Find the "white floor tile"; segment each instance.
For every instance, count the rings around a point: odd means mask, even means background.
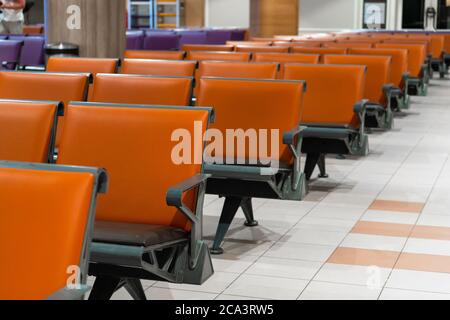
[[[317,262],[297,260],[288,260],[276,258],[261,257],[244,273],[247,274],[278,277],[297,279],[310,280],[320,268],[323,264],[321,262]]]
[[[240,295],[265,299],[273,299],[296,300],[308,283],[308,281],[302,280],[289,279],[263,276],[249,275],[242,275],[227,289],[225,290],[224,294],[236,295]]]
[[[307,244],[288,242],[279,242],[269,249],[263,256],[274,258],[289,259],[293,259],[311,261],[324,262],[328,259],[336,248],[336,246],[327,246],[311,244]]]
[[[397,289],[385,288],[382,292],[379,299],[382,300],[450,300],[450,294],[434,293],[430,292],[416,291]]]
[[[351,233],[347,235],[347,236],[341,244],[340,246],[344,247],[364,249],[375,250],[397,251],[399,252],[401,251],[407,239],[402,237],[396,237],[373,235]]]
[[[146,293],[147,299],[152,300],[212,300],[216,298],[217,294],[206,293],[193,291],[179,290],[163,288],[153,287],[147,290]]]
[[[380,294],[381,288],[369,288],[366,286],[361,286],[345,284],[321,282],[317,281],[312,281],[303,292],[301,296],[300,295],[300,300],[376,300]]]
[[[438,293],[445,293],[450,294],[450,274],[427,272],[416,271],[406,270],[393,270],[391,275],[386,284],[386,288],[392,288],[412,290],[433,292]]]

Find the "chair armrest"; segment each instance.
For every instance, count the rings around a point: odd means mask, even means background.
[[[183,194],[188,191],[201,184],[206,182],[211,175],[209,174],[199,174],[192,177],[170,188],[167,192],[166,199],[167,205],[171,206],[178,207],[178,208],[183,206],[182,199]]]
[[[364,135],[365,131],[365,120],[367,105],[369,104],[369,100],[365,99],[364,99],[354,105],[354,111],[358,116],[360,120],[360,124],[359,133],[361,137]],[[363,140],[361,138],[360,140],[361,144]]]
[[[301,134],[306,128],[307,127],[300,126],[298,127],[293,129],[283,134],[283,144],[290,145],[294,145],[295,141],[295,139],[302,135]]]
[[[166,195],[166,201],[167,205],[178,208],[192,224],[190,239],[189,256],[189,266],[192,270],[197,266],[203,245],[202,225],[203,213],[203,205],[206,188],[206,183],[210,175],[206,174],[198,174],[170,188],[169,189]],[[197,196],[197,201],[195,210],[194,214],[191,209],[183,203],[182,198],[183,194],[196,187],[199,188]]]

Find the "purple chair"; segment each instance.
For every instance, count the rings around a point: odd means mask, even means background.
[[[234,41],[244,41],[245,39],[246,34],[246,30],[244,29],[234,29],[236,30],[232,30],[231,36],[231,40]]]
[[[24,41],[25,40],[27,36],[26,35],[18,34],[12,34],[8,36],[8,40],[20,41]]]
[[[158,32],[151,31],[147,31],[144,40],[143,50],[178,50],[179,46],[179,37],[176,33],[172,32],[168,32],[156,31]]]
[[[0,35],[0,40],[7,40],[8,36],[9,35],[2,35],[4,34]]]
[[[221,45],[226,44],[227,41],[231,40],[232,34],[232,30],[209,30],[207,31],[206,32],[207,40],[207,44],[216,45]]]
[[[143,46],[144,35],[144,31],[127,31],[126,36],[126,49],[129,50],[141,50]]]
[[[178,31],[177,33],[179,37],[179,48],[180,48],[185,44],[206,44],[207,42],[207,33],[204,31],[190,30],[187,30],[183,31]]]
[[[21,51],[24,42],[19,41],[9,40],[0,40],[0,70],[14,70],[18,64]]]
[[[45,65],[44,54],[44,49],[45,39],[40,36],[29,36],[25,38],[23,46],[19,64],[21,68],[30,67],[39,67]]]

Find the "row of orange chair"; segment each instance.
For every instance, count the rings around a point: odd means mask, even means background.
[[[202,237],[197,227],[201,221],[201,197],[197,201],[197,208],[192,204],[193,194],[180,198],[185,190],[205,190],[205,186],[195,189],[207,177],[197,178],[166,193],[170,185],[194,174],[201,173],[201,165],[195,164],[174,165],[170,155],[174,144],[169,137],[176,128],[190,128],[195,119],[202,119],[205,131],[213,111],[199,107],[153,107],[112,103],[141,98],[132,91],[146,83],[152,83],[157,89],[145,97],[145,103],[173,104],[174,97],[185,91],[182,83],[193,80],[184,78],[160,78],[124,75],[97,75],[94,97],[103,103],[69,103],[84,96],[89,76],[84,74],[0,72],[0,98],[35,98],[66,102],[64,125],[59,146],[57,163],[107,168],[111,181],[109,193],[99,198],[90,262],[89,273],[98,276],[90,298],[108,299],[118,287],[124,286],[137,298],[144,298],[138,278],[156,278],[174,282],[200,283],[206,280],[213,271],[206,248],[197,246]],[[321,170],[321,175],[325,176],[324,153],[367,154],[369,143],[363,129],[367,103],[361,100],[364,96],[365,70],[364,66],[308,65],[286,65],[285,80],[257,80],[201,78],[199,94],[196,105],[213,106],[216,120],[212,127],[222,132],[227,129],[275,128],[281,131],[278,154],[275,160],[281,164],[273,168],[248,147],[244,164],[229,165],[220,160],[220,152],[214,153],[214,159],[205,165],[204,172],[211,175],[205,192],[227,196],[212,252],[218,253],[229,225],[239,207],[243,207],[249,227],[255,225],[250,198],[256,197],[301,200],[306,192],[305,179],[309,177],[317,164]],[[21,143],[0,151],[0,159],[19,159]],[[300,169],[300,152],[308,154],[304,174]],[[45,150],[39,153],[39,159],[49,159],[50,143]],[[306,80],[308,90],[304,97],[305,82],[296,80]],[[18,152],[9,158],[7,152]],[[186,101],[179,97],[181,106]],[[330,95],[322,95],[325,89]],[[53,122],[56,110],[53,106]],[[20,296],[19,291],[11,291]],[[24,127],[31,125],[26,121]],[[195,217],[192,210],[197,210]]]

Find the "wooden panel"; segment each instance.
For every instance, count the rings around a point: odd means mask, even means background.
[[[205,0],[186,0],[184,1],[185,9],[184,11],[185,15],[185,27],[203,27],[204,25],[205,7]]]
[[[80,56],[85,57],[120,57],[123,53],[125,49],[125,36],[126,28],[125,24],[126,14],[126,0],[48,0],[48,36],[49,42],[67,42],[76,44],[80,46]],[[67,8],[71,5],[77,5],[81,9],[80,13],[81,29],[69,29],[67,25],[67,20],[70,16],[67,12]]]
[[[251,0],[250,13],[251,35],[258,37],[271,37],[275,35],[298,35],[299,17],[299,0]]]

